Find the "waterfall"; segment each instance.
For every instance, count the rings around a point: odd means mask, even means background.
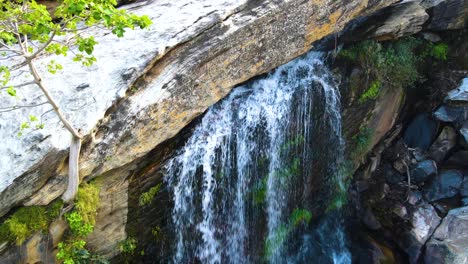
[[[174,239],[171,259],[173,263],[256,263],[260,262],[279,263],[310,262],[310,254],[324,255],[322,263],[350,263],[350,255],[346,248],[343,227],[336,212],[329,213],[320,224],[313,226],[313,212],[316,207],[314,194],[324,188],[333,188],[341,184],[339,168],[343,160],[343,142],[341,130],[340,96],[334,79],[325,65],[321,53],[311,52],[306,55],[280,67],[266,76],[235,88],[228,97],[208,110],[185,144],[165,166],[166,180],[174,201],[172,216]],[[334,241],[332,250],[323,245],[328,238]]]

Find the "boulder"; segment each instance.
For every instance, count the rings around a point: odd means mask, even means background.
[[[430,184],[427,185],[424,190],[424,195],[427,200],[431,202],[434,201],[446,198],[450,198],[454,197],[459,194],[462,185],[463,179],[463,175],[460,171],[454,170],[447,170],[443,171],[431,180]]]
[[[457,88],[453,90],[449,91],[448,95],[446,96],[445,101],[450,104],[457,105],[468,105],[468,78],[464,78],[461,85]]]
[[[383,23],[383,24],[376,29],[371,36],[377,39],[382,40],[397,39],[401,37],[414,34],[422,30],[422,25],[429,19],[429,15],[426,12],[424,7],[417,2],[407,2],[395,6],[391,9],[391,13]]]
[[[450,210],[446,217],[443,220],[426,246],[425,259],[426,263],[442,264],[455,264],[468,263],[468,206]]]
[[[431,177],[437,174],[437,166],[434,160],[426,160],[416,164],[416,167],[412,170],[411,175],[411,181],[418,184],[423,182],[430,178]]]
[[[438,31],[458,29],[466,28],[468,24],[468,2],[465,0],[447,0],[443,1],[434,1],[439,3],[431,10],[432,15],[427,27],[427,28],[431,30]],[[431,2],[430,0],[425,2]]]
[[[407,145],[412,148],[419,148],[425,150],[429,148],[433,141],[436,135],[438,126],[437,122],[432,119],[429,114],[423,113],[415,117],[410,123],[404,133],[404,140]]]
[[[443,167],[446,168],[455,169],[468,170],[468,151],[466,150],[462,150],[457,152],[456,152],[449,157],[447,161],[443,164]]]
[[[441,105],[434,113],[434,117],[438,120],[444,122],[460,122],[464,121],[468,119],[468,106],[458,106],[460,107],[455,106]]]
[[[463,199],[462,197],[462,201],[461,199],[463,206],[468,206],[468,197],[464,197]]]
[[[432,158],[433,159],[438,163],[442,162],[445,158],[447,154],[456,144],[457,140],[457,136],[455,130],[451,127],[447,126],[443,128],[443,129],[437,138],[432,145],[429,150],[429,152]]]
[[[468,197],[468,172],[465,172],[464,175],[464,177],[462,185],[460,192],[460,195],[464,197]]]
[[[410,263],[417,263],[418,260],[421,254],[421,250],[424,245],[429,238],[440,223],[440,218],[437,214],[434,208],[429,204],[425,204],[418,207],[412,214],[410,221],[412,228],[409,230],[403,233],[398,242],[401,248],[407,253],[409,257]]]

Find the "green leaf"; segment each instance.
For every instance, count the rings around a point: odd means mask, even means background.
[[[16,97],[16,90],[11,86],[6,89],[8,90],[6,90],[9,95],[14,97],[15,95]]]

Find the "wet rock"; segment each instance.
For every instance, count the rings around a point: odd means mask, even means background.
[[[464,78],[466,79],[463,79],[462,83],[459,87],[455,89],[450,91],[445,99],[446,102],[450,104],[457,105],[467,105],[468,103],[468,78]]]
[[[468,121],[464,121],[461,128],[460,129],[460,133],[463,137],[464,141],[468,143]]]
[[[434,161],[435,160],[438,163],[442,162],[446,156],[449,151],[456,145],[457,137],[455,130],[451,127],[445,126],[435,141],[432,145],[429,150],[430,155]]]
[[[434,43],[437,42],[441,41],[441,39],[439,35],[429,32],[423,32],[422,35],[425,40],[429,41]]]
[[[434,208],[429,204],[425,204],[416,209],[413,213],[411,219],[412,228],[403,234],[398,242],[403,250],[407,253],[409,257],[410,263],[416,263],[420,256],[422,247],[430,237],[440,222],[440,218],[437,214]]]
[[[468,206],[463,207],[451,210],[449,212],[435,232],[433,236],[426,246],[425,259],[426,263],[454,263],[452,264],[468,263]]]
[[[455,169],[468,170],[468,151],[464,150],[457,152],[450,156],[448,160],[444,163],[443,167],[446,168]]]
[[[422,193],[419,191],[413,191],[409,193],[408,198],[408,203],[412,205],[415,205],[421,201],[422,197]]]
[[[405,181],[406,177],[406,175],[404,175],[401,174],[390,165],[389,164],[385,164],[383,168],[383,171],[386,181],[391,184],[396,184],[402,181]],[[406,174],[406,168],[401,168],[404,172]]]
[[[437,122],[432,119],[429,114],[424,113],[415,117],[409,125],[404,133],[404,140],[407,145],[412,148],[419,148],[425,150],[429,148],[435,137],[437,132]]]
[[[461,201],[463,205],[464,206],[468,206],[468,197],[466,197],[461,200]]]
[[[439,1],[439,4],[434,7],[431,12],[432,12],[431,18],[429,22],[428,28],[432,30],[439,31],[445,30],[460,29],[465,28],[468,24],[468,2],[465,0],[447,0],[445,1]]]
[[[406,207],[403,205],[399,204],[393,209],[393,213],[397,215],[398,216],[403,219],[407,218],[408,214]]]
[[[442,172],[431,180],[430,184],[425,188],[424,193],[425,198],[429,201],[434,201],[446,198],[450,198],[455,196],[459,193],[462,183],[463,179],[463,175],[460,171],[454,170],[448,170]]]
[[[415,183],[421,183],[425,181],[431,177],[437,174],[437,167],[436,163],[432,160],[424,160],[426,161],[419,162],[413,170],[412,169],[411,176],[411,181]]]
[[[468,172],[465,172],[464,174],[464,178],[460,192],[460,195],[464,197],[468,197]]]
[[[382,227],[380,223],[375,216],[370,208],[367,208],[361,220],[369,229],[374,230],[380,229]]]
[[[466,120],[468,117],[468,107],[457,107],[445,105],[443,105],[438,108],[434,114],[435,118],[443,122],[460,122]]]

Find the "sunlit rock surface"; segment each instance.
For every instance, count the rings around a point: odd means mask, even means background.
[[[339,30],[351,19],[389,5],[394,1],[297,1],[240,1],[236,0],[212,1],[164,1],[141,1],[125,8],[139,14],[147,14],[155,23],[149,30],[127,31],[125,38],[120,39],[99,29],[90,29],[99,43],[94,52],[99,61],[90,68],[83,68],[66,58],[55,58],[66,68],[64,72],[53,75],[45,74],[43,65],[47,58],[38,61],[46,83],[73,124],[86,134],[80,162],[80,177],[96,176],[129,163],[141,157],[163,141],[173,136],[209,106],[225,96],[233,86],[287,62],[309,50],[312,42]],[[46,204],[62,193],[66,171],[66,161],[70,136],[47,104],[39,107],[17,110],[13,112],[3,113],[0,119],[0,133],[3,139],[0,151],[0,215],[4,215],[13,206],[24,204]],[[25,87],[18,91],[19,97],[2,101],[1,107],[17,104],[24,105],[44,102],[44,98],[35,87]],[[27,132],[21,137],[16,136],[20,122],[27,120],[29,113],[40,117],[45,126],[43,130]],[[13,78],[12,83],[21,83],[26,76]],[[44,190],[53,190],[36,193],[42,186]]]

